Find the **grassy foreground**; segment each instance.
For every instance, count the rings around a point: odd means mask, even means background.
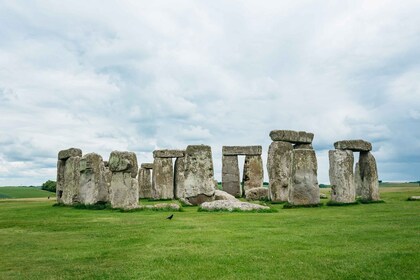
[[[51,197],[55,197],[55,193],[50,192],[33,187],[0,187],[0,199],[7,198],[31,198],[46,197],[50,196]]]
[[[171,213],[149,211],[126,213],[108,210],[83,210],[65,207],[52,207],[54,201],[45,199],[22,200],[0,199],[0,279],[252,279],[420,279],[420,201],[405,201],[410,195],[420,195],[420,187],[400,187],[381,188],[381,198],[387,203],[334,207],[282,209],[282,205],[272,205],[280,211],[276,213],[215,213],[197,212],[197,207],[186,207],[184,212],[175,212],[172,220],[164,219]]]

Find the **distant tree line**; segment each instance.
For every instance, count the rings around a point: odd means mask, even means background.
[[[56,190],[56,181],[49,180],[47,181],[46,182],[42,184],[41,189],[44,190],[52,192],[54,192],[55,194]]]

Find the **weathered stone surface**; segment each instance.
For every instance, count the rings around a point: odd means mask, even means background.
[[[153,163],[142,163],[140,167],[144,169],[153,169]]]
[[[411,201],[416,201],[420,200],[420,196],[412,196],[407,199]]]
[[[312,144],[295,144],[293,147],[293,149],[313,149],[313,148]]]
[[[228,200],[237,201],[239,200],[232,195],[224,191],[218,190],[216,190],[215,193],[215,200]]]
[[[183,156],[182,158],[178,158],[175,160],[174,175],[174,192],[175,198],[183,198],[185,195],[185,173],[184,175],[185,169],[185,160]]]
[[[241,189],[239,168],[238,163],[238,156],[230,156],[222,155],[222,189],[226,192],[236,197],[241,197],[242,193]]]
[[[70,148],[68,149],[59,151],[58,155],[58,159],[61,160],[65,160],[71,157],[82,157],[82,150],[77,148]]]
[[[163,158],[155,157],[154,160],[154,164],[152,186],[152,193],[153,199],[174,199],[174,179],[172,158]]]
[[[261,187],[263,186],[263,181],[264,177],[263,172],[263,164],[262,159],[260,155],[247,155],[245,158],[243,174],[243,196],[245,196],[245,192],[248,190]]]
[[[320,199],[327,199],[328,198],[326,194],[322,193],[320,193]]]
[[[185,197],[191,204],[197,205],[205,201],[210,201],[214,200],[214,195],[216,187],[215,181],[213,177],[214,173],[212,156],[211,147],[204,145],[191,145],[187,147],[185,157],[185,169],[184,173],[185,177]]]
[[[106,170],[101,156],[95,153],[89,153],[81,158],[79,167],[80,173],[79,190],[78,201],[83,204],[94,204],[98,202],[104,202],[108,201],[108,188],[106,176]]]
[[[312,143],[315,134],[303,131],[282,130],[274,130],[270,132],[270,138],[274,141],[281,141],[293,143],[298,144],[296,143],[308,144]]]
[[[157,150],[153,151],[153,157],[156,158],[173,158],[184,157],[185,153],[185,150],[176,150],[165,149],[161,150]]]
[[[139,189],[139,198],[152,198],[152,176],[151,169],[141,168],[140,168],[138,177]]]
[[[329,178],[331,186],[331,201],[342,203],[351,203],[355,202],[356,194],[354,182],[353,170],[353,166],[354,162],[353,152],[349,150],[329,150]]]
[[[226,156],[249,155],[261,155],[262,153],[262,146],[223,146],[222,149],[222,154]]]
[[[292,144],[287,142],[275,141],[270,144],[268,153],[267,166],[269,181],[269,197],[271,201],[278,202],[284,202],[288,200],[288,190],[291,173],[292,163],[292,152],[293,148]]]
[[[201,208],[205,210],[212,211],[224,210],[231,211],[238,210],[245,211],[266,210],[270,209],[269,208],[269,207],[251,203],[238,201],[226,200],[216,200],[218,201],[209,202],[205,202],[201,204]]]
[[[133,209],[138,207],[139,194],[138,185],[137,179],[131,177],[131,173],[121,172],[113,172],[112,174],[110,188],[110,193],[109,195],[112,208],[120,208],[128,210],[129,209]]]
[[[145,205],[140,207],[140,208],[149,209],[170,209],[174,211],[178,211],[180,210],[180,206],[178,204],[174,203],[157,203],[159,204],[151,205]]]
[[[360,152],[359,164],[361,184],[361,196],[362,200],[368,200],[373,201],[380,200],[379,191],[379,186],[377,168],[376,161],[373,155],[369,152]]]
[[[289,187],[289,193],[288,202],[293,205],[307,205],[318,204],[320,201],[320,195],[317,177],[317,164],[316,155],[314,150],[304,149],[297,149],[292,151],[292,164],[291,179]]]
[[[78,156],[68,158],[65,162],[63,178],[64,178],[64,183],[62,191],[60,195],[59,201],[67,205],[71,205],[74,203],[78,202],[79,186],[80,175],[79,168],[81,158]]]
[[[267,200],[268,198],[268,188],[263,187],[260,187],[251,189],[245,191],[245,196],[247,200]]]
[[[363,140],[345,140],[341,141],[338,141],[334,143],[335,150],[336,149],[345,150],[360,151],[367,152],[372,150],[372,147],[371,143]]]
[[[360,176],[360,172],[359,163],[358,161],[355,166],[354,177],[354,183],[356,192],[356,196],[361,196],[362,194],[362,181]]]
[[[131,173],[131,177],[133,178],[137,178],[138,166],[136,154],[132,152],[122,151],[112,151],[108,162],[110,171],[115,172],[123,172],[127,173],[127,172]]]
[[[65,160],[58,160],[57,163],[57,172],[56,191],[56,195],[57,203],[64,203],[62,200],[63,191],[65,186],[64,178],[65,168]]]

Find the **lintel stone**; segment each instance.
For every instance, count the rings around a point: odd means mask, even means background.
[[[372,150],[372,144],[369,142],[362,140],[358,139],[360,140],[348,140],[338,141],[334,143],[334,145],[335,149],[346,150],[356,151],[363,152],[368,152]]]
[[[153,169],[153,163],[142,163],[141,166],[142,169]]]
[[[270,132],[270,138],[274,141],[281,141],[288,142],[296,144],[311,144],[313,140],[315,134],[303,131],[281,130],[274,130]]]
[[[70,148],[68,149],[59,151],[58,155],[58,159],[61,160],[65,160],[71,157],[77,157],[75,156],[82,157],[82,150],[77,148]]]
[[[256,146],[224,146],[222,147],[222,151],[223,155],[227,156],[244,155],[261,155],[262,153],[262,146],[258,146],[260,145]]]
[[[185,155],[185,150],[176,150],[165,149],[161,150],[157,150],[153,151],[153,157],[156,158],[173,158],[184,157]]]

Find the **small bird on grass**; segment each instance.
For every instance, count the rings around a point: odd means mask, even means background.
[[[167,219],[171,220],[172,219],[174,215],[172,214],[165,219]]]

